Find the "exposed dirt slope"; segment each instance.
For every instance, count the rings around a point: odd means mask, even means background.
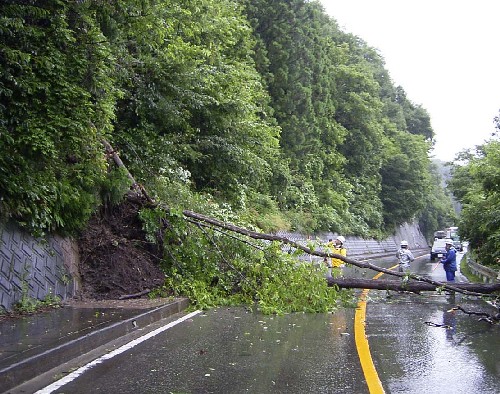
[[[81,299],[93,299],[97,300],[110,299],[117,299],[123,295],[133,294],[162,285],[164,281],[164,274],[159,266],[162,249],[146,241],[141,222],[137,215],[141,204],[126,200],[122,204],[93,217],[78,241],[80,250],[80,273],[82,281],[82,290],[80,295]]]

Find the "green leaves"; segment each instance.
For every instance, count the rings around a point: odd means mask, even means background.
[[[361,234],[379,233],[396,223],[409,220],[422,209],[427,175],[417,176],[416,171],[426,172],[426,151],[419,138],[410,139],[414,149],[409,156],[400,140],[405,134],[432,136],[426,111],[408,101],[403,90],[392,86],[381,56],[357,37],[343,33],[315,2],[223,1],[126,1],[120,2],[37,2],[32,6],[9,2],[2,3],[0,36],[2,71],[0,78],[0,149],[13,155],[0,158],[4,216],[13,217],[38,229],[76,231],[101,201],[116,201],[123,185],[108,172],[99,139],[107,137],[138,181],[151,188],[151,193],[171,199],[171,205],[191,192],[208,193],[219,202],[227,202],[267,228],[277,227],[269,219],[306,231],[331,230]],[[265,207],[251,206],[256,193],[267,197],[279,210],[261,219]],[[407,167],[413,181],[399,184],[390,176],[394,169]],[[402,209],[405,198],[417,199],[412,209]],[[37,211],[37,219],[26,217]],[[395,160],[400,155],[406,155],[408,159]]]
[[[257,303],[266,313],[286,313],[292,311],[329,311],[337,305],[338,291],[327,287],[322,272],[283,254],[277,245],[258,244],[255,251],[210,229],[184,222],[183,209],[196,209],[234,223],[243,218],[253,226],[273,230],[289,228],[308,233],[321,230],[366,235],[392,231],[392,226],[414,218],[432,201],[439,205],[429,175],[427,153],[433,135],[427,111],[409,101],[401,87],[393,87],[381,56],[357,37],[343,33],[316,1],[229,0],[78,1],[74,2],[40,0],[35,2],[2,1],[0,8],[0,207],[2,218],[13,218],[36,234],[48,231],[76,233],[99,206],[118,203],[131,184],[125,173],[110,169],[100,141],[108,138],[138,182],[144,185],[154,199],[170,207],[169,215],[147,208],[140,213],[151,242],[165,243],[168,284],[203,307],[226,303]],[[493,205],[498,180],[494,159],[491,165],[469,168],[481,198]],[[463,184],[457,189],[470,205],[481,204]],[[483,223],[494,226],[496,221],[485,216]]]
[[[114,91],[111,83],[104,42],[97,48],[94,42],[102,40],[85,6],[60,2],[38,2],[33,6],[2,3],[1,14],[6,26],[0,32],[0,51],[6,56],[1,56],[0,95],[0,148],[2,152],[10,152],[9,156],[0,158],[0,176],[3,196],[2,213],[3,217],[13,217],[36,233],[59,230],[70,232],[82,228],[96,204],[95,187],[106,174],[105,162],[96,126],[101,134],[109,131],[113,112]]]
[[[430,162],[426,155],[428,146],[422,137],[406,133],[396,133],[392,139],[392,152],[387,156],[381,169],[382,181],[381,197],[384,205],[384,220],[386,224],[394,226],[402,224],[410,218],[416,217],[424,208],[431,190],[431,186],[428,170]]]
[[[481,263],[495,268],[499,267],[500,247],[500,141],[493,139],[482,146],[478,147],[476,151],[463,152],[459,157],[462,161],[455,164],[453,168],[453,177],[449,185],[455,196],[462,204],[462,210],[459,224],[460,238],[469,240],[470,246]]]
[[[434,238],[434,233],[436,229],[445,228],[456,222],[457,220],[448,189],[444,187],[444,181],[438,169],[438,165],[443,165],[438,160],[429,164],[428,172],[430,173],[431,183],[430,189],[427,195],[426,194],[425,206],[419,216],[419,225],[422,232],[429,240]]]
[[[250,55],[254,44],[251,32],[237,5],[231,1],[202,0],[179,3],[154,1],[146,3],[129,1],[124,9],[119,4],[96,6],[97,14],[102,22],[103,29],[117,54],[116,68],[121,70],[118,81],[124,94],[118,105],[114,145],[122,151],[136,177],[142,181],[148,179],[162,168],[181,166],[189,171],[193,186],[198,191],[216,192],[220,197],[238,206],[248,188],[269,189],[269,179],[271,175],[271,163],[278,155],[278,129],[269,116],[268,97]],[[136,152],[141,152],[140,163]]]
[[[301,263],[295,256],[284,253],[278,243],[267,244],[255,241],[253,245],[226,236],[218,231],[184,222],[176,217],[168,216],[170,225],[165,234],[166,263],[164,267],[167,277],[166,286],[176,294],[189,297],[194,306],[198,308],[209,308],[214,306],[244,304],[251,307],[255,306],[265,314],[280,314],[296,312],[326,312],[335,310],[341,301],[348,298],[348,292],[340,292],[336,287],[328,287],[323,267],[316,267],[308,262]],[[147,222],[151,220],[143,215]],[[148,223],[145,228],[151,228]]]
[[[335,21],[327,16],[317,3],[300,1],[284,2],[271,2],[264,0],[246,0],[246,11],[258,41],[255,57],[258,70],[267,79],[275,116],[282,130],[281,143],[283,155],[289,162],[290,176],[282,184],[278,199],[281,209],[294,210],[289,215],[312,218],[308,223],[313,227],[301,226],[311,231],[336,229],[340,231],[366,235],[391,231],[394,224],[413,220],[425,204],[425,193],[430,187],[427,167],[429,146],[423,143],[422,134],[428,142],[433,136],[429,116],[425,110],[408,100],[404,91],[393,86],[381,56],[358,37],[342,32]],[[409,172],[413,181],[404,185],[396,185],[390,177],[391,167],[398,165],[389,158],[394,154],[407,155],[405,145],[401,143],[400,136],[405,136],[415,148],[404,165],[412,163]],[[404,198],[417,198],[417,204],[409,209],[402,209]],[[399,195],[391,196],[392,192],[396,187]],[[393,211],[396,204],[400,205],[397,212]],[[415,174],[422,170],[420,177]]]

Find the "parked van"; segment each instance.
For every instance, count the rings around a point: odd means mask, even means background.
[[[458,239],[454,239],[453,241],[453,245],[456,250],[460,252],[464,251],[463,250],[462,242]]]

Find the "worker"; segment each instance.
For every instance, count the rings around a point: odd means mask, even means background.
[[[396,257],[398,258],[399,262],[399,272],[404,272],[409,271],[410,265],[411,262],[414,261],[414,257],[412,253],[409,248],[408,243],[406,240],[402,240],[400,244],[400,248],[396,253]]]
[[[456,254],[456,250],[453,245],[453,241],[450,239],[445,241],[445,245],[446,253],[442,258],[440,262],[442,263],[446,274],[446,278],[448,282],[455,282],[455,272],[457,271]]]
[[[347,250],[344,246],[345,241],[345,237],[338,235],[335,240],[330,239],[327,245],[327,251],[331,253],[337,254],[346,257],[347,255]],[[324,261],[327,263],[328,271],[328,277],[332,277],[332,273],[333,267],[337,269],[338,273],[340,273],[340,269],[345,265],[343,260],[336,258],[332,258]]]

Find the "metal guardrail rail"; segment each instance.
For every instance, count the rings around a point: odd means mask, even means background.
[[[499,272],[489,267],[484,266],[475,262],[469,257],[467,255],[467,264],[471,272],[476,276],[482,279],[484,283],[494,283],[500,281],[500,270]]]

